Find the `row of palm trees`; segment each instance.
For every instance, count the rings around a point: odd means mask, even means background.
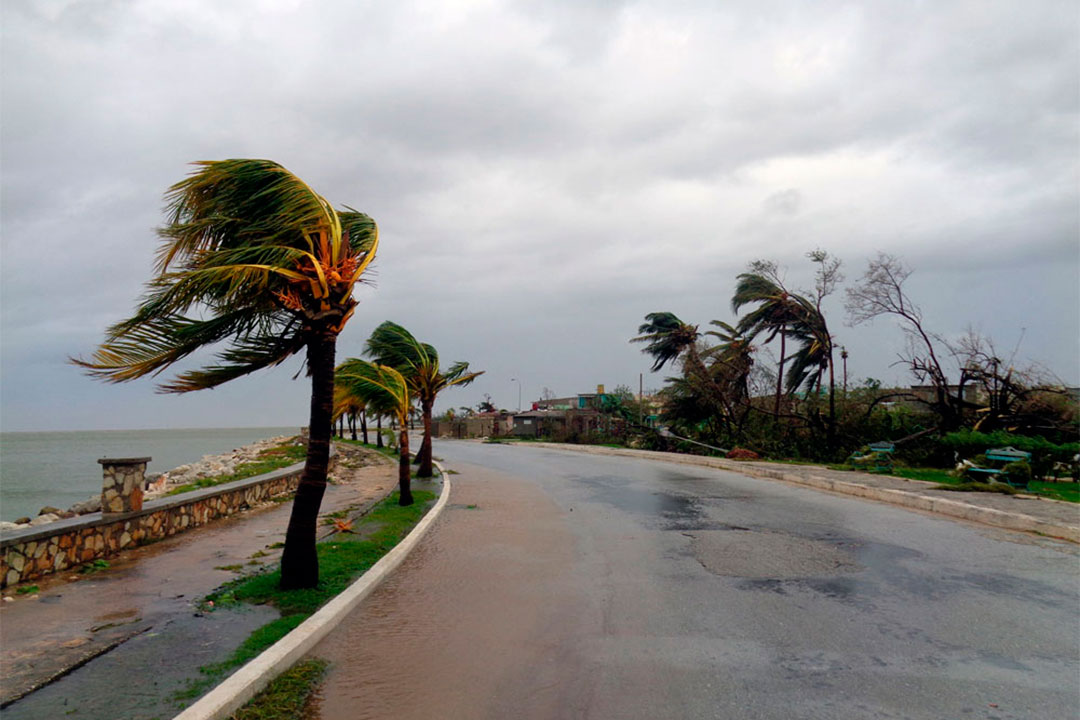
[[[132,316],[107,328],[104,340],[89,359],[70,359],[94,377],[114,384],[158,374],[202,348],[224,344],[210,364],[184,371],[158,387],[164,393],[184,393],[218,386],[303,352],[312,386],[306,463],[292,506],[281,563],[282,589],[315,588],[319,577],[316,538],[318,514],[326,487],[336,383],[358,398],[396,415],[401,429],[403,504],[409,501],[407,415],[415,399],[425,412],[425,429],[430,430],[430,408],[439,390],[477,377],[460,362],[441,372],[436,351],[391,322],[380,325],[365,347],[373,361],[349,360],[336,367],[336,343],[358,302],[351,295],[357,283],[363,282],[378,248],[378,228],[372,217],[351,208],[337,209],[301,179],[276,162],[256,158],[197,162],[193,173],[167,190],[166,224],[157,231],[162,240],[154,272]],[[421,476],[431,476],[430,431],[421,447]]]
[[[371,411],[378,417],[389,415],[395,419],[398,429],[399,469],[399,505],[412,505],[410,457],[408,431],[409,414],[416,402],[421,406],[424,437],[417,456],[419,466],[417,477],[428,478],[433,476],[432,449],[432,413],[435,400],[439,393],[450,387],[467,385],[484,372],[470,372],[468,362],[456,362],[444,371],[440,366],[438,354],[433,346],[419,341],[403,327],[387,320],[376,328],[365,344],[364,352],[371,360],[351,358],[338,365],[335,374],[334,418],[350,413]]]
[[[791,396],[801,389],[819,394],[827,372],[829,409],[827,428],[831,444],[835,427],[835,373],[833,367],[833,340],[820,302],[831,292],[837,280],[839,264],[820,250],[809,255],[812,261],[820,263],[815,295],[811,298],[789,290],[779,275],[775,264],[763,261],[752,263],[748,271],[739,275],[731,303],[734,313],[750,308],[734,326],[715,320],[710,324],[719,329],[700,333],[697,325],[687,324],[670,312],[649,313],[630,342],[647,343],[643,351],[654,359],[652,371],[661,370],[665,364],[682,359],[682,377],[671,378],[669,397],[679,414],[700,422],[719,421],[729,430],[738,429],[752,408],[749,402],[749,380],[754,361],[755,343],[770,344],[779,339],[779,356],[772,415],[780,419],[783,396]],[[700,341],[706,336],[718,339],[718,344],[706,348]]]

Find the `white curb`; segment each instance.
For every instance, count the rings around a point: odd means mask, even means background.
[[[259,692],[273,679],[296,663],[333,629],[397,567],[418,543],[447,504],[451,488],[449,474],[436,462],[443,480],[443,489],[435,505],[405,538],[349,587],[330,601],[300,625],[174,718],[174,720],[225,720]]]

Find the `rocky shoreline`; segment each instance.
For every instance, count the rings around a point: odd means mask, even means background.
[[[204,478],[233,474],[240,465],[258,460],[259,453],[292,440],[299,442],[299,436],[279,436],[258,441],[223,454],[203,456],[199,461],[181,466],[147,479],[144,489],[144,500],[152,500],[168,494],[171,490]],[[43,507],[35,518],[19,518],[14,522],[0,521],[0,531],[18,530],[43,525],[58,520],[101,511],[101,496],[97,494],[64,510],[49,506]]]

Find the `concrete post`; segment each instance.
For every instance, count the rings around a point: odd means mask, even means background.
[[[104,458],[97,460],[103,467],[103,480],[101,502],[103,514],[121,514],[142,510],[145,472],[150,456],[139,458]]]

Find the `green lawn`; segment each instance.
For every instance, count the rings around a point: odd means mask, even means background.
[[[352,446],[361,447],[381,453],[396,460],[399,456],[399,451],[384,444],[384,447],[379,447],[375,444],[371,443],[367,443],[357,440],[356,441],[346,438],[334,438],[332,442],[346,444]]]
[[[895,477],[938,483],[957,490],[972,491],[1009,492],[997,484],[993,485],[994,490],[987,490],[985,484],[968,482],[952,475],[951,469],[900,467],[896,466],[889,474]],[[1027,493],[1069,502],[1080,503],[1080,484],[1067,480],[1059,482],[1030,481]],[[769,459],[764,462],[783,464],[806,465],[813,463],[795,460],[775,460]],[[839,471],[854,471],[850,465],[842,464],[828,464],[826,468]]]
[[[169,491],[168,495],[175,495],[251,477],[292,465],[306,459],[306,447],[302,445],[296,445],[291,441],[269,448],[259,453],[257,460],[239,465],[234,474],[201,478],[193,482],[180,486]]]

